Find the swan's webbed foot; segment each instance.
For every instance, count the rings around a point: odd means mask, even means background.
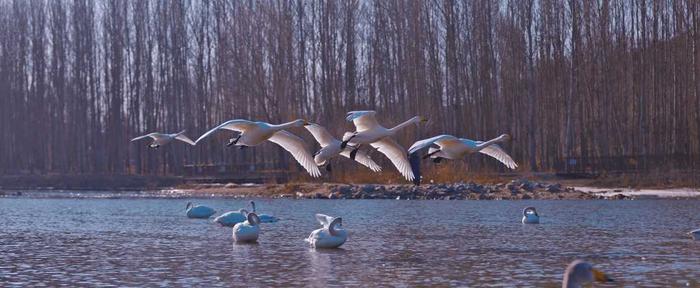
[[[325,166],[325,170],[328,172],[332,172],[332,168],[330,162]]]
[[[238,135],[236,138],[232,138],[228,140],[230,141],[225,145],[228,147],[229,147],[236,144],[239,140],[240,139],[242,134]]]
[[[351,136],[346,140],[342,141],[341,145],[340,146],[341,149],[345,149],[347,146],[350,140],[351,140],[356,136],[358,135],[355,133],[354,132],[352,136]]]
[[[248,147],[244,145],[240,145],[242,146],[239,146],[239,150],[242,150]]]
[[[433,158],[433,162],[435,163],[439,163],[441,162],[443,158],[441,157],[435,157],[437,158]]]
[[[362,145],[358,145],[355,149],[350,152],[350,158],[353,160],[355,160],[357,154],[361,146]]]

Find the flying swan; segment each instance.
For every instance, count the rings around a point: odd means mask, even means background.
[[[333,217],[322,214],[315,214],[316,218],[323,227],[312,232],[305,241],[309,243],[314,248],[337,248],[346,242],[347,238],[347,231],[342,228],[342,218],[338,217],[338,218]]]
[[[375,118],[376,111],[352,111],[347,113],[346,121],[352,121],[356,128],[356,132],[346,133],[341,144],[342,150],[349,144],[357,146],[351,153],[351,158],[355,158],[357,152],[361,145],[365,144],[369,144],[390,159],[392,163],[404,177],[409,181],[413,181],[415,177],[408,159],[405,149],[392,138],[398,131],[410,125],[428,121],[424,117],[416,116],[392,128],[386,128],[380,125]]]
[[[317,124],[312,123],[304,127],[313,135],[313,136],[322,148],[314,154],[314,162],[320,167],[325,166],[327,171],[331,171],[330,159],[340,154],[345,157],[351,158],[351,153],[354,149],[354,147],[349,147],[341,148],[342,142],[334,137],[323,127]],[[377,163],[372,160],[367,151],[361,150],[355,153],[355,161],[365,166],[375,172],[380,172],[381,168]],[[346,135],[351,133],[347,132]]]
[[[130,140],[131,142],[136,141],[147,138],[152,138],[153,142],[148,146],[151,148],[158,148],[171,142],[176,139],[182,141],[191,145],[195,145],[195,143],[184,134],[185,130],[181,131],[182,132],[172,134],[156,133],[152,133],[134,138]]]
[[[409,149],[408,152],[412,157],[412,165],[414,170],[418,170],[416,166],[418,161],[413,160],[417,156],[416,152],[432,145],[437,145],[439,148],[430,147],[427,154],[423,158],[432,158],[434,163],[438,163],[443,159],[459,159],[468,154],[479,152],[490,156],[498,160],[510,169],[514,169],[518,167],[511,157],[496,143],[504,142],[510,140],[509,134],[503,134],[498,137],[485,142],[461,138],[450,135],[441,135],[415,142]],[[416,177],[416,185],[420,184],[420,177]]]
[[[256,122],[240,119],[233,119],[225,122],[207,132],[198,138],[194,143],[198,143],[203,139],[220,129],[235,131],[241,133],[235,138],[231,138],[226,146],[234,145],[242,147],[251,146],[255,146],[267,140],[277,144],[292,154],[296,161],[304,167],[311,176],[320,178],[321,174],[312,156],[307,149],[303,140],[299,137],[283,129],[294,127],[300,127],[308,124],[305,120],[301,119],[277,125],[264,122]]]

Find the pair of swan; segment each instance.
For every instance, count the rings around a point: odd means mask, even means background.
[[[248,219],[247,215],[250,214],[247,209],[239,209],[239,210],[227,212],[215,218],[214,222],[227,227],[232,227],[239,223],[244,222]],[[260,223],[268,223],[277,222],[279,218],[266,214],[257,214],[255,202],[250,200],[249,204],[252,208],[252,212],[256,214]]]

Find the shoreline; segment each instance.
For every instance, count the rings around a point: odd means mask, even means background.
[[[363,184],[317,183],[257,184],[252,183],[240,184],[230,183],[226,184],[212,183],[183,184],[168,188],[144,189],[105,190],[87,189],[83,190],[65,189],[16,189],[0,190],[0,197],[71,198],[275,198],[298,199],[384,199],[407,200],[579,200],[624,200],[647,199],[700,199],[700,190],[692,188],[670,189],[599,188],[576,186],[565,186],[560,183],[529,181],[525,179],[518,179],[495,184],[480,184],[472,182],[461,182],[446,184],[426,184],[419,186],[404,184]]]

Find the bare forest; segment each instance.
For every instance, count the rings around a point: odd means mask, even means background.
[[[417,1],[276,1],[173,0],[168,1],[38,0],[0,0],[0,167],[1,174],[111,174],[184,175],[187,165],[257,165],[262,169],[287,169],[302,171],[288,154],[279,148],[237,150],[223,145],[231,133],[222,132],[194,147],[178,143],[153,151],[144,143],[129,143],[130,138],[152,131],[175,132],[185,129],[193,139],[224,120],[243,118],[279,123],[301,118],[324,125],[337,137],[354,127],[343,118],[348,110],[377,110],[380,121],[389,127],[418,114],[430,119],[429,124],[403,131],[399,141],[405,148],[420,139],[446,133],[473,139],[489,139],[508,132],[514,140],[504,146],[524,171],[609,170],[699,169],[700,161],[700,0],[630,1],[587,0]],[[485,157],[469,157],[467,162],[446,164],[470,171],[505,172],[496,161]],[[291,131],[307,139],[311,150],[313,138],[302,128]],[[348,171],[363,170],[346,160],[342,165]],[[386,171],[396,172],[379,154]]]

